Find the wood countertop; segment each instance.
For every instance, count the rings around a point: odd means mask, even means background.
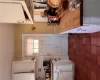
[[[66,11],[62,18],[61,17],[61,21],[59,25],[59,29],[58,27],[57,30],[59,33],[69,30],[79,27],[80,27],[80,7],[75,10],[73,11]]]

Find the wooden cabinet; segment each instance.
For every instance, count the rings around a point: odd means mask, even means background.
[[[12,68],[11,66],[12,70],[12,79],[10,80],[35,80],[35,59],[34,61],[28,60],[20,60],[22,61],[18,60],[16,61],[12,61]]]

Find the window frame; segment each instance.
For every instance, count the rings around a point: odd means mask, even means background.
[[[39,53],[39,48],[40,50],[39,45],[39,39],[34,38],[36,39],[30,37],[25,39],[25,45],[24,43],[25,49],[25,53],[26,51],[25,55],[27,56],[31,56],[35,54],[37,54]],[[29,39],[33,40],[32,46],[33,48],[33,50],[32,53],[33,51],[32,55],[28,55],[27,52],[28,45],[26,44],[28,44],[27,41]],[[34,43],[34,40],[38,40],[38,44],[37,42],[38,48],[33,47],[37,44]],[[38,53],[35,53],[34,50],[34,49],[38,49]]]
[[[33,53],[32,56],[28,56],[26,52],[28,51],[26,49],[28,48],[24,45],[27,45],[24,43],[28,43],[26,42],[27,40],[27,36],[29,39],[38,40],[40,39],[35,38],[36,34],[35,35],[33,34],[22,34],[22,59],[27,58],[31,58],[38,54],[39,54],[40,50],[40,40],[39,43],[39,49],[38,47],[39,51],[38,53]],[[33,45],[34,47],[34,44]]]

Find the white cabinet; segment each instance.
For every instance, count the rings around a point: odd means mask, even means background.
[[[60,71],[58,80],[74,80],[74,77],[73,72],[61,72]]]
[[[7,23],[5,22],[10,23],[24,23],[25,19],[24,12],[22,10],[22,5],[21,4],[13,3],[0,3],[0,23]]]
[[[35,80],[35,59],[34,61],[28,60],[25,60],[21,61],[13,61],[12,64],[12,80]]]
[[[74,70],[75,66],[74,63],[69,60],[60,60],[56,61],[52,60],[51,69],[51,80],[74,80]]]
[[[13,76],[13,79],[11,80],[35,80],[35,74],[33,73],[22,73],[18,74],[14,74]]]
[[[12,72],[13,74],[21,72],[28,72],[35,71],[35,60],[33,61],[29,60],[31,61],[26,61],[28,60],[24,61],[26,60],[22,61],[13,61],[12,64]]]
[[[33,21],[28,9],[26,4],[25,1],[15,1],[7,0],[9,1],[4,0],[6,1],[0,0],[0,23],[12,23],[25,24],[33,24]]]

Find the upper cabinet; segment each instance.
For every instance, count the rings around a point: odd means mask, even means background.
[[[14,4],[10,3],[0,3],[0,22],[3,23],[7,23],[5,22],[10,23],[24,23],[25,22],[25,18],[24,13],[22,10],[22,5],[21,4],[13,3]]]
[[[7,0],[9,1],[0,1],[0,23],[12,23],[25,24],[33,24],[32,16],[31,16],[27,7],[25,1],[13,1]]]

